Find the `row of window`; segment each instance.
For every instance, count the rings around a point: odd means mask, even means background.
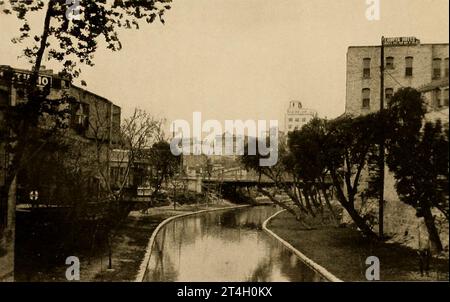
[[[434,58],[433,61],[433,79],[437,79],[441,78],[442,72],[442,58]],[[413,76],[413,68],[414,58],[410,56],[405,57],[405,76],[409,77]],[[363,58],[363,78],[371,78],[371,58]],[[394,69],[395,67],[394,61],[394,57],[386,57],[385,69]],[[445,77],[449,77],[449,57],[443,60],[445,65],[444,68],[444,73]]]
[[[449,105],[449,90],[448,88],[442,91],[440,89],[436,89],[433,94],[433,97],[432,104],[434,108],[448,107]],[[443,101],[442,99],[443,97]]]
[[[439,89],[435,91],[434,95],[433,106],[436,107],[449,106],[449,90],[447,87],[442,93]],[[371,101],[371,91],[369,88],[366,88],[362,89],[362,108],[365,109],[370,109]],[[385,91],[385,96],[386,104],[390,101],[394,93],[394,89],[392,88],[386,88]],[[443,103],[441,100],[441,96],[443,92]]]
[[[370,108],[371,96],[371,91],[369,88],[365,88],[363,89],[362,90],[362,108],[364,109],[368,109]],[[385,99],[386,103],[388,103],[392,97],[394,93],[394,89],[392,88],[386,88],[385,91]]]
[[[293,125],[289,125],[288,128],[289,130],[293,130],[296,131],[300,129],[300,127],[299,126],[295,126],[295,128]]]
[[[288,120],[289,122],[293,122],[294,120],[293,118],[289,118]],[[296,122],[300,122],[300,119],[299,118],[295,118],[295,123]],[[306,122],[306,118],[302,118],[302,122]]]
[[[440,79],[442,75],[442,59],[440,58],[434,58],[433,61],[433,67],[432,65],[433,71],[433,79]],[[449,76],[449,58],[445,58],[447,59],[444,59],[444,76],[447,77]]]

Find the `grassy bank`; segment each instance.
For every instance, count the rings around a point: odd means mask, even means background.
[[[444,280],[449,281],[449,264],[448,259],[431,259],[431,269],[428,276],[420,276],[419,261],[416,251],[396,244],[389,244],[381,242],[372,243],[364,239],[357,230],[344,227],[340,228],[325,226],[312,230],[304,230],[295,218],[286,212],[277,215],[268,225],[269,228],[308,257],[325,268],[339,278],[345,281],[366,281],[365,274],[366,266],[365,261],[368,256],[376,256],[380,259],[381,281],[423,281]]]
[[[171,206],[167,206],[149,209],[148,213],[136,212],[131,212],[130,214],[117,230],[112,243],[112,270],[108,270],[108,250],[106,246],[97,248],[94,255],[76,255],[80,260],[80,278],[82,282],[97,281],[116,281],[120,282],[125,281],[134,281],[145,254],[148,243],[152,233],[161,222],[170,217],[185,213],[193,212],[206,209],[221,208],[234,205],[226,201],[223,201],[215,204],[211,204],[207,206],[202,204],[182,205],[177,205],[176,210]],[[63,263],[59,263],[61,264],[44,271],[35,271],[31,268],[26,275],[22,274],[17,276],[17,281],[33,281],[42,282],[51,281],[62,282],[67,281],[65,277],[65,272],[68,266]]]

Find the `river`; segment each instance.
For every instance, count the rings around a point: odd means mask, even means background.
[[[144,281],[160,281],[167,282],[171,281],[190,282],[237,282],[244,281],[267,282],[280,282],[323,281],[322,277],[308,267],[293,253],[261,229],[262,223],[278,210],[273,206],[259,206],[203,213],[173,220],[164,226],[157,235],[153,246]]]

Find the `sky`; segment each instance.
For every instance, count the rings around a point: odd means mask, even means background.
[[[347,47],[357,45],[378,45],[382,36],[416,36],[423,43],[448,43],[449,29],[449,0],[380,0],[381,15],[379,21],[370,21],[366,19],[367,0],[173,0],[172,9],[166,13],[165,25],[157,23],[142,27],[139,31],[124,31],[119,33],[124,48],[118,53],[101,48],[95,53],[95,67],[83,67],[81,78],[88,83],[88,89],[109,99],[121,107],[124,118],[137,107],[166,120],[184,119],[190,122],[194,111],[201,111],[203,119],[227,120],[279,120],[282,126],[289,100],[300,100],[304,107],[317,110],[321,117],[333,118],[343,113],[345,108],[345,73]],[[9,65],[20,68],[30,68],[25,60],[18,58],[22,47],[9,42],[18,32],[18,25],[14,17],[0,15],[0,65]],[[38,29],[42,26],[42,15],[36,15],[31,24]],[[50,62],[43,63],[58,72],[59,66]]]

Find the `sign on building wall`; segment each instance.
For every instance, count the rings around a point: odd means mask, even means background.
[[[19,71],[16,70],[12,72],[12,82],[19,84],[24,84],[28,81],[31,76],[31,72]],[[52,84],[52,78],[51,76],[43,75],[39,75],[37,81],[37,85],[40,87],[45,87],[49,85],[51,86]],[[6,77],[6,73],[5,70],[0,70],[0,79],[4,79]]]
[[[31,76],[31,73],[21,72],[19,72],[15,71],[13,75],[13,82],[20,84],[24,84],[28,81]],[[50,85],[51,87],[52,81],[52,77],[50,76],[39,75],[38,77],[37,84],[38,86],[43,87]]]
[[[385,46],[415,46],[420,44],[420,40],[415,37],[389,37],[383,39],[383,42]]]

